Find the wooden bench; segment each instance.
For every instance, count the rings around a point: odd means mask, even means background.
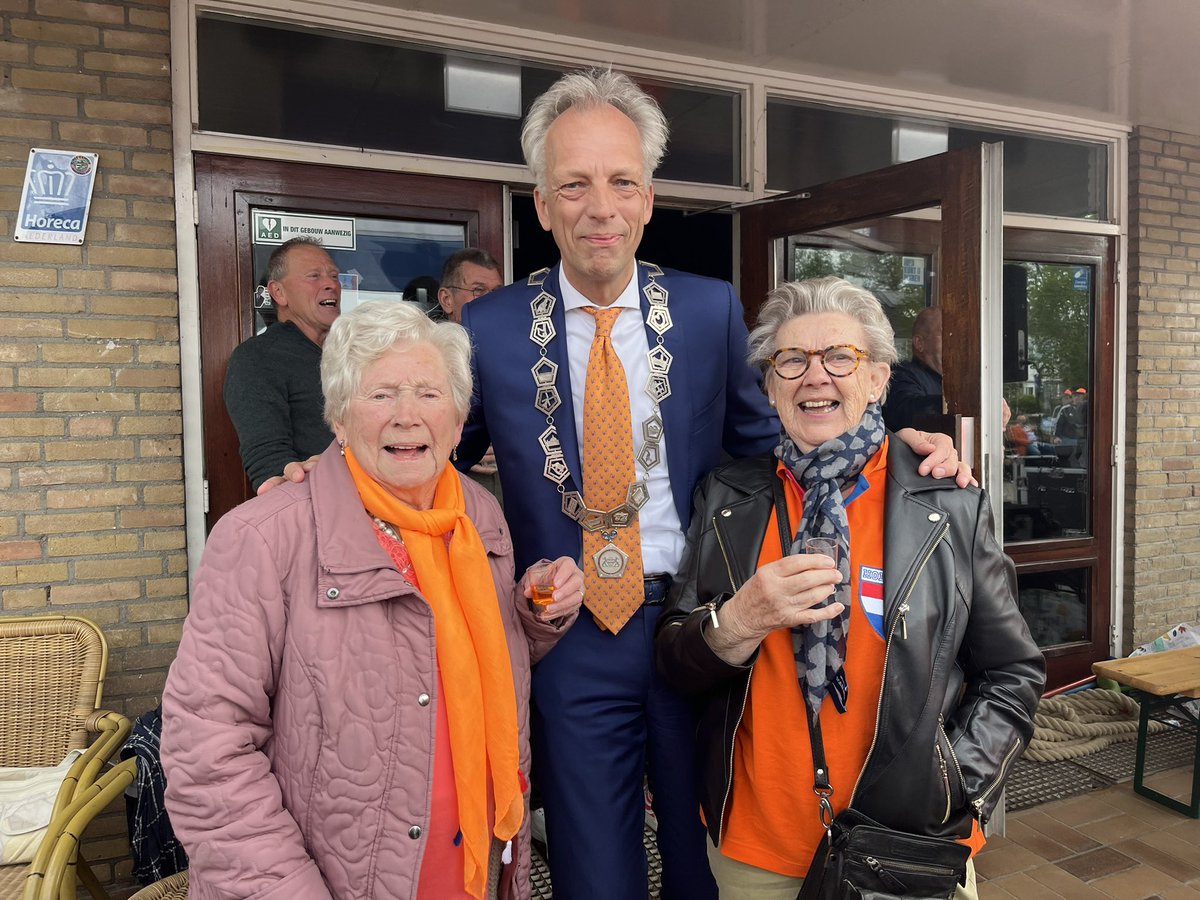
[[[1141,692],[1141,710],[1136,752],[1134,788],[1137,793],[1193,818],[1200,818],[1200,720],[1184,703],[1189,699],[1200,699],[1200,646],[1093,663],[1095,675],[1106,677]],[[1190,806],[1145,786],[1144,777],[1146,746],[1149,722],[1152,716],[1170,709],[1197,728],[1196,750],[1193,766],[1193,776]]]

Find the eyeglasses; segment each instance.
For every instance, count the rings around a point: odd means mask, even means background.
[[[870,354],[852,345],[836,345],[819,350],[809,350],[801,348],[780,348],[770,359],[770,363],[779,377],[788,380],[793,380],[801,377],[808,371],[811,357],[816,356],[820,358],[823,368],[832,377],[845,377],[855,372],[863,359],[868,359]]]
[[[482,286],[470,286],[446,284],[442,286],[452,290],[457,290],[466,292],[472,294],[473,298],[478,298],[490,292],[490,288]]]

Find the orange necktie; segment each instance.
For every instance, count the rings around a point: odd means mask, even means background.
[[[588,361],[584,399],[583,472],[585,501],[589,508],[607,511],[625,502],[636,476],[629,393],[624,371],[611,340],[611,331],[622,308],[582,307],[596,319],[596,329]],[[616,634],[644,602],[643,570],[639,523],[636,514],[629,526],[608,531],[583,531],[586,605],[601,626]],[[611,542],[629,557],[621,577],[601,577],[596,558]],[[610,550],[605,559],[610,560],[615,557]]]

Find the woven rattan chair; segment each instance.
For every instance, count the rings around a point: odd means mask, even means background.
[[[128,900],[185,900],[188,896],[188,873],[186,870],[158,881],[144,888],[131,896]]]
[[[71,768],[55,803],[53,819],[57,820],[78,796],[95,783],[107,761],[116,753],[128,735],[132,724],[127,717],[99,708],[107,662],[107,645],[98,627],[86,619],[64,616],[0,619],[0,766],[54,766],[72,749],[86,751]],[[23,865],[0,866],[0,898],[20,897],[30,867]],[[92,895],[100,900],[108,898],[84,860],[78,859],[78,875]],[[75,896],[74,878],[60,895],[67,900]]]

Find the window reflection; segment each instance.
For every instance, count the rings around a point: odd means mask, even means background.
[[[1090,531],[1092,388],[1091,361],[1094,267],[1062,263],[1010,262],[1004,266],[1004,392],[1012,417],[1004,430],[1004,529],[1006,542],[1087,535]]]
[[[1018,605],[1038,646],[1047,647],[1086,640],[1088,629],[1090,569],[1077,568],[1068,570],[1023,574],[1018,576]]]

